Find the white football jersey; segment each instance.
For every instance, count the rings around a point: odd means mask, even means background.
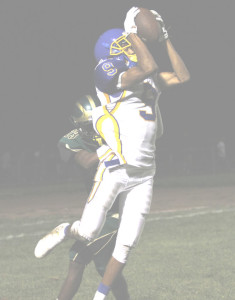
[[[147,79],[130,90],[121,91],[114,95],[110,95],[103,93],[97,88],[97,94],[101,102],[102,106],[95,108],[92,114],[94,129],[102,136],[118,158],[121,164],[126,164],[133,165],[138,167],[155,168],[155,148],[156,138],[161,136],[163,132],[163,128],[161,116],[158,104],[158,99],[160,94],[152,79]]]

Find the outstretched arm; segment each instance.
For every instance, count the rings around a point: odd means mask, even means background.
[[[175,85],[183,83],[189,80],[190,78],[190,74],[186,66],[181,57],[175,49],[172,44],[169,38],[165,41],[166,52],[167,51],[169,59],[170,59],[171,65],[173,69],[173,72],[162,72],[158,74],[158,80],[162,88],[167,88],[172,86]]]
[[[131,44],[131,48],[128,50],[130,54],[135,54],[137,57],[137,65],[129,69],[122,74],[121,81],[121,88],[125,89],[129,87],[134,84],[138,83],[142,81],[157,71],[158,67],[152,55],[145,44],[137,34],[137,28],[135,22],[135,18],[140,11],[138,7],[132,7],[127,13],[124,23],[125,32],[129,35],[127,37]]]
[[[186,82],[190,79],[190,75],[188,70],[186,66],[181,57],[175,49],[170,40],[164,22],[162,18],[156,11],[152,10],[151,11],[154,15],[156,19],[159,23],[162,31],[160,36],[159,41],[163,43],[165,47],[172,66],[173,72],[161,72],[155,76],[158,76],[155,78],[160,85],[162,90],[163,89]]]

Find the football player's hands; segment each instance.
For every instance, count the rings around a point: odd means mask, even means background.
[[[126,17],[124,23],[124,27],[126,34],[133,33],[137,34],[137,27],[135,23],[135,18],[140,11],[138,7],[133,7],[127,12]]]
[[[166,30],[164,22],[160,14],[155,11],[156,10],[151,10],[151,11],[155,17],[156,19],[159,23],[161,27],[162,33],[159,39],[159,41],[167,40],[169,37],[167,30]]]

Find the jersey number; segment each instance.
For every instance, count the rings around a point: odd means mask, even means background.
[[[140,110],[140,116],[144,118],[145,120],[150,121],[155,121],[156,117],[155,106],[155,100],[153,99],[148,101],[148,105],[145,110]]]
[[[102,65],[102,69],[106,72],[108,76],[113,76],[117,73],[117,69],[115,68],[113,64],[108,62],[109,63],[105,63]]]

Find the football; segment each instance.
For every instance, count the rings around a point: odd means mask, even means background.
[[[139,8],[140,10],[135,19],[135,23],[137,27],[137,32],[138,36],[144,40],[144,41],[151,42],[159,40],[161,29],[159,22],[155,19],[155,17],[153,14],[149,9],[145,8]]]

